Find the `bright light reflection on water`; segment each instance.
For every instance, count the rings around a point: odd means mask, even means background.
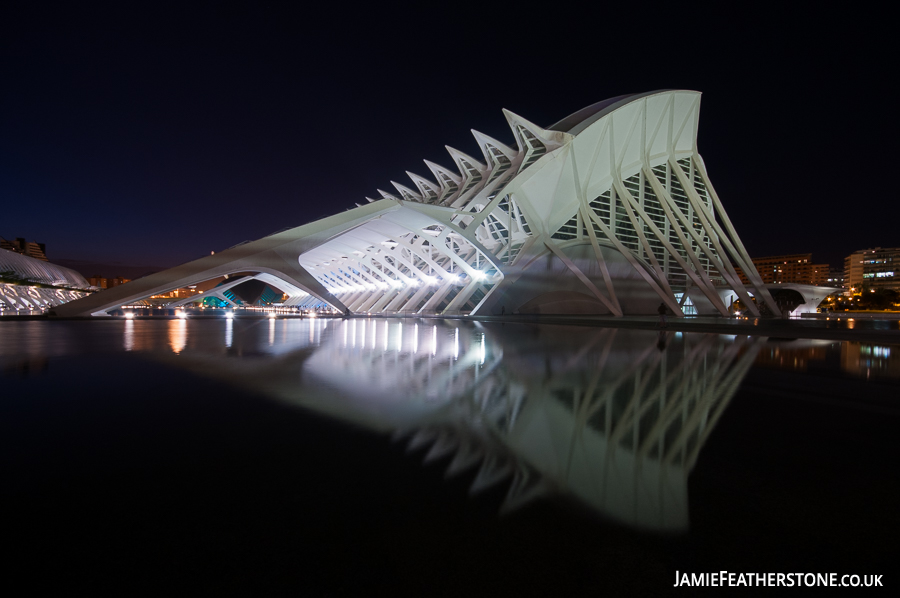
[[[134,347],[134,319],[127,319],[125,323],[124,343],[124,347],[126,351],[131,351]]]
[[[424,460],[445,459],[447,476],[477,470],[470,486],[473,493],[505,483],[509,489],[501,509],[508,512],[545,495],[564,495],[607,517],[639,528],[674,531],[688,529],[687,479],[709,437],[751,366],[802,369],[812,362],[838,355],[845,371],[868,377],[874,372],[897,376],[900,352],[888,346],[822,341],[772,342],[760,337],[520,324],[486,324],[470,321],[409,321],[366,319],[266,319],[250,320],[138,320],[94,322],[21,322],[4,324],[0,345],[0,360],[6,370],[25,360],[98,351],[139,353],[250,392],[402,440],[412,448],[426,450]]]
[[[184,350],[187,343],[187,321],[183,318],[175,318],[177,319],[168,320],[169,344],[173,352],[177,354]]]
[[[687,477],[705,441],[756,356],[762,339],[557,326],[491,325],[462,321],[419,322],[348,320],[198,320],[95,322],[91,334],[111,324],[121,335],[115,349],[138,352],[267,397],[398,438],[428,450],[425,460],[448,457],[447,475],[474,469],[473,493],[502,483],[510,485],[502,510],[511,510],[546,494],[564,494],[605,515],[631,525],[658,530],[677,530],[688,528]],[[22,323],[18,340],[5,334],[3,348],[40,343],[48,323]],[[85,335],[71,335],[68,351],[77,354]],[[366,343],[366,327],[371,328],[372,342]]]
[[[0,321],[0,472],[5,485],[0,500],[8,516],[4,533],[25,567],[33,562],[68,563],[93,575],[96,563],[116,563],[128,577],[179,579],[187,562],[208,585],[211,571],[243,570],[252,589],[282,560],[292,589],[305,588],[317,570],[316,594],[330,595],[336,579],[358,578],[386,589],[420,571],[408,588],[418,594],[436,578],[469,581],[473,563],[486,564],[491,588],[521,583],[513,594],[552,594],[590,570],[592,587],[610,578],[615,589],[638,578],[656,594],[680,571],[889,570],[899,486],[895,476],[900,346],[886,342],[848,342],[434,319],[188,318],[184,320]],[[484,587],[440,586],[454,595],[482,595]]]

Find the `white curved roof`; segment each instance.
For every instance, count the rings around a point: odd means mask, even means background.
[[[548,127],[548,129],[564,132],[574,135],[579,133],[598,120],[617,109],[633,101],[650,96],[679,90],[664,89],[655,91],[633,94],[626,94],[603,100],[581,109]]]
[[[80,273],[68,268],[39,260],[0,248],[0,273],[10,273],[17,278],[34,283],[81,289],[87,289],[91,286]]]

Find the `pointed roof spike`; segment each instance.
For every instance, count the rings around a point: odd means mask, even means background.
[[[421,195],[413,191],[407,187],[391,180],[391,183],[398,191],[403,199],[410,201],[414,201],[421,202],[423,198]]]
[[[438,434],[435,430],[424,428],[416,431],[410,440],[407,447],[407,452],[412,452],[420,448],[429,444],[436,439]]]
[[[400,200],[399,199],[399,198],[395,196],[380,189],[377,189],[378,193],[381,194],[384,199]]]
[[[444,167],[424,159],[425,163],[432,172],[437,180],[443,188],[444,186],[443,180],[440,173],[444,174],[449,178],[457,185],[461,184],[462,179],[459,175]]]
[[[476,130],[472,129],[471,131],[477,142],[481,148],[487,162],[492,164],[494,160],[488,150],[487,145],[493,146],[499,150],[509,159],[513,160],[518,153],[518,150],[512,148]]]
[[[501,514],[507,514],[521,507],[542,495],[547,494],[550,489],[549,485],[540,475],[531,473],[521,468],[517,468],[509,487],[508,491],[500,510]]]
[[[439,459],[454,452],[458,445],[456,438],[450,432],[444,431],[439,433],[438,439],[437,439],[423,460],[427,463]]]
[[[464,178],[469,178],[468,170],[461,164],[461,159],[469,163],[481,173],[484,173],[487,169],[486,165],[466,154],[449,146],[445,146],[445,147],[458,166],[461,172],[464,176]]]
[[[373,198],[366,197],[365,199],[370,203],[373,203],[377,200],[371,199]]]
[[[469,494],[474,495],[501,481],[513,473],[513,469],[509,464],[502,461],[495,455],[489,454],[484,460],[470,487]]]
[[[522,127],[528,130],[543,143],[548,146],[548,151],[567,143],[573,136],[567,133],[545,129],[510,111],[503,108],[503,112],[520,148],[525,148],[526,146],[517,128],[517,125]]]
[[[406,173],[419,189],[423,196],[428,196],[433,194],[436,197],[440,195],[441,187],[433,182],[407,170]]]
[[[448,467],[445,473],[445,477],[449,478],[462,472],[478,464],[483,457],[483,450],[479,447],[472,446],[470,442],[463,438],[455,455]]]

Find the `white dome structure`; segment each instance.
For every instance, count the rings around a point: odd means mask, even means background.
[[[86,296],[91,292],[92,288],[88,281],[79,273],[71,269],[0,248],[0,313],[22,310],[29,311],[43,311]]]
[[[780,311],[762,282],[716,194],[697,149],[700,94],[693,91],[669,90],[616,97],[583,109],[546,129],[504,110],[514,138],[514,147],[473,130],[483,155],[480,160],[448,146],[455,170],[425,161],[434,178],[408,173],[412,184],[391,183],[395,189],[352,210],[271,235],[56,308],[59,316],[98,315],[152,295],[236,273],[250,273],[288,294],[287,305],[313,307],[326,304],[347,313],[412,314],[586,313],[620,315],[655,313],[661,301],[674,313],[729,314],[728,302],[739,298],[750,314],[760,315],[751,295],[776,313]],[[733,264],[749,277],[751,286],[743,286]]]

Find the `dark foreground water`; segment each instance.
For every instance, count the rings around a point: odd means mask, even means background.
[[[674,593],[675,572],[799,572],[884,575],[885,586],[895,584],[899,508],[900,346],[559,326],[426,320],[209,320],[0,322],[0,533],[5,551],[0,568],[6,586],[125,595],[182,592],[254,595],[614,595]]]

